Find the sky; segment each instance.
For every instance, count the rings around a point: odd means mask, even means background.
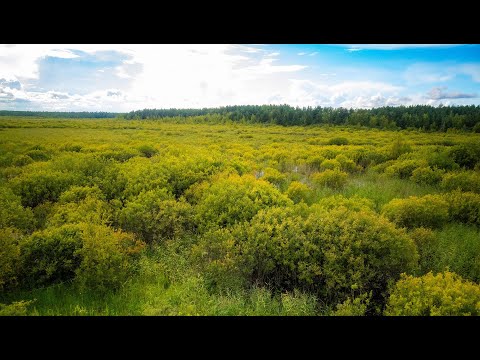
[[[125,112],[147,108],[198,108],[234,105],[286,104],[303,107],[310,106],[357,108],[422,104],[437,105],[480,105],[480,44],[235,44],[112,44],[8,44],[0,46],[0,110],[71,111],[92,111]]]

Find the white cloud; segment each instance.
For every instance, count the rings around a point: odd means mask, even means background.
[[[318,54],[318,52],[313,52],[309,54],[307,55],[309,56],[314,56]]]
[[[358,51],[363,49],[370,50],[401,50],[405,49],[428,48],[446,48],[460,46],[464,44],[341,44],[335,46],[347,47],[347,51]]]
[[[64,50],[58,49],[53,49],[55,50],[50,50],[46,55],[51,57],[64,58],[66,59],[71,58],[75,58],[80,57],[69,50],[63,49]]]
[[[302,56],[308,54],[305,52],[301,52],[297,53],[297,55]]]

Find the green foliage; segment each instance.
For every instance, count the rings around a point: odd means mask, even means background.
[[[462,167],[469,169],[473,169],[476,164],[480,162],[480,145],[477,143],[466,143],[468,144],[463,144],[455,146],[450,150],[450,154],[454,161]]]
[[[449,271],[435,275],[431,272],[421,277],[416,277],[403,275],[401,280],[397,282],[390,295],[385,313],[385,315],[396,316],[459,316],[472,315],[476,316],[480,315],[480,286],[471,282],[463,280],[461,277]]]
[[[25,153],[25,155],[29,157],[35,161],[48,161],[51,157],[44,151],[34,149],[36,150],[31,150]]]
[[[385,173],[391,176],[397,176],[403,179],[411,177],[416,169],[425,165],[425,161],[413,160],[399,160],[389,166],[385,169]]]
[[[195,226],[193,219],[194,213],[191,205],[183,200],[177,201],[170,196],[165,189],[159,189],[140,193],[141,194],[126,203],[125,207],[120,212],[118,218],[118,222],[122,229],[135,233],[144,241],[148,244],[162,241],[166,239],[181,237],[185,234],[194,230]]]
[[[342,303],[336,305],[336,310],[332,312],[333,316],[365,316],[370,303],[371,293],[369,294],[362,294],[357,297],[353,298],[348,298]]]
[[[27,314],[27,309],[34,301],[30,300],[30,301],[21,300],[23,301],[16,301],[10,304],[4,304],[0,303],[0,316],[26,316]]]
[[[25,172],[21,175],[15,178],[12,182],[12,187],[15,193],[21,197],[22,205],[27,206],[34,207],[47,201],[57,201],[61,193],[66,190],[70,186],[74,184],[76,180],[76,176],[74,174],[57,171],[42,170],[38,169],[37,171],[29,172]]]
[[[470,191],[480,193],[480,173],[473,171],[461,171],[463,172],[447,173],[444,175],[441,183],[441,187],[447,191],[459,189],[463,191]]]
[[[289,186],[286,192],[286,195],[295,203],[303,202],[308,203],[310,198],[311,198],[312,191],[307,185],[297,181],[292,181],[289,185]]]
[[[204,265],[203,269],[211,284],[222,287],[232,286],[232,279],[238,279],[241,275],[246,283],[268,285],[278,290],[301,288],[315,293],[329,303],[337,303],[345,301],[347,297],[365,292],[372,291],[376,300],[382,297],[389,281],[398,278],[401,272],[413,270],[417,260],[415,245],[407,235],[386,220],[371,212],[355,212],[342,207],[333,210],[315,211],[305,218],[290,209],[274,208],[260,211],[249,223],[238,225],[229,230],[225,229],[208,232],[195,248],[195,253]]]
[[[153,147],[153,146],[147,144],[143,144],[138,147],[137,148],[143,156],[149,158],[157,154],[158,154],[158,150]]]
[[[437,228],[443,226],[448,219],[448,203],[439,195],[427,195],[420,197],[412,196],[406,199],[394,199],[384,206],[381,213],[399,226],[411,228],[418,227]]]
[[[77,250],[75,255],[81,257],[81,262],[75,270],[75,280],[81,287],[103,291],[117,288],[123,284],[129,277],[135,269],[135,260],[144,247],[144,243],[135,239],[135,237],[131,234],[120,231],[115,231],[107,226],[88,224],[84,224],[82,228],[82,247]]]
[[[300,109],[273,107],[233,107],[231,113],[165,118],[161,121],[112,119],[102,120],[79,120],[5,117],[0,119],[0,273],[2,302],[36,299],[35,307],[27,311],[31,315],[139,315],[143,314],[228,315],[377,315],[385,308],[388,284],[396,281],[402,271],[420,276],[430,272],[453,271],[465,279],[480,282],[478,161],[475,154],[478,134],[465,132],[475,125],[474,109],[464,107],[440,109],[425,107],[360,110]],[[399,229],[379,214],[385,205],[395,199],[411,203],[393,206],[391,218],[398,223],[409,222],[408,229]],[[277,126],[294,124],[299,113],[303,124],[351,124],[355,126]],[[408,130],[382,131],[378,128],[422,127],[431,132]],[[343,146],[326,145],[329,139],[349,139]],[[320,183],[315,181],[317,171],[325,170]],[[146,250],[137,239],[150,243]],[[452,127],[463,130],[440,132]],[[339,183],[332,174],[341,174]]]
[[[419,184],[434,185],[440,183],[442,180],[442,176],[444,172],[440,170],[430,168],[430,166],[426,167],[419,167],[412,171],[411,180]]]
[[[22,242],[21,247],[21,269],[22,271],[21,282],[29,287],[45,286],[74,279],[75,271],[81,263],[81,258],[77,252],[82,246],[81,230],[78,225],[66,225],[59,227],[46,229],[42,231],[36,232]]]
[[[337,169],[333,170],[326,170],[319,173],[315,173],[311,175],[311,180],[315,185],[324,186],[334,189],[341,189],[347,184],[348,174]]]
[[[411,145],[403,140],[403,138],[399,137],[397,137],[392,144],[389,150],[391,159],[396,159],[402,155],[408,153],[412,151]]]
[[[257,179],[250,175],[239,176],[233,174],[226,177],[220,177],[205,186],[199,187],[192,189],[195,204],[196,220],[201,230],[205,230],[210,227],[214,228],[217,226],[223,227],[250,220],[260,209],[276,206],[284,206],[294,203],[269,183],[261,179]]]
[[[453,159],[450,155],[448,151],[442,150],[441,151],[437,151],[430,153],[427,159],[428,163],[430,167],[435,168],[441,169],[449,171],[458,169],[460,167],[459,166]]]
[[[327,144],[330,145],[348,145],[349,143],[348,139],[344,137],[336,137],[328,140]]]
[[[458,222],[480,226],[480,194],[468,192],[465,193],[457,190],[445,195],[445,198],[449,205],[449,216],[451,221],[458,221]]]
[[[334,159],[325,159],[320,165],[320,170],[331,170],[340,169],[341,165],[341,164],[338,160]]]
[[[30,156],[26,155],[19,155],[12,159],[12,165],[15,166],[20,167],[33,163],[34,161]]]
[[[14,286],[17,284],[18,276],[20,269],[20,244],[22,237],[20,233],[16,229],[10,228],[0,228],[0,290]]]
[[[28,208],[24,208],[21,203],[21,198],[13,193],[12,190],[6,187],[0,187],[0,228],[13,227],[26,231],[30,231],[34,229],[35,225],[35,221],[32,210]]]

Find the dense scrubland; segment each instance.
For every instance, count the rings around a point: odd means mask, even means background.
[[[55,119],[0,116],[0,315],[479,315],[480,307],[480,134],[453,128],[440,132],[377,129],[358,126],[283,126],[259,123],[243,124],[217,114],[184,119],[144,120],[106,119]]]

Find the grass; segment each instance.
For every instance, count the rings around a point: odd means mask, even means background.
[[[450,224],[435,232],[435,241],[432,245],[431,251],[431,255],[421,260],[420,264],[424,274],[431,270],[434,272],[441,272],[447,270],[455,272],[464,278],[480,283],[480,231],[477,227],[460,224]]]

